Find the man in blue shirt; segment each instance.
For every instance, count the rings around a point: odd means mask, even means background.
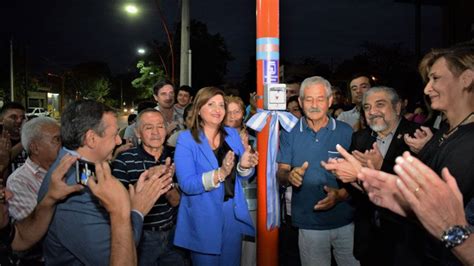
[[[282,132],[280,139],[280,148],[277,160],[278,164],[277,176],[282,183],[293,185],[292,200],[292,224],[299,228],[299,246],[302,265],[331,265],[331,245],[334,249],[335,259],[339,265],[359,265],[358,261],[352,256],[353,244],[353,210],[346,201],[348,194],[346,190],[340,187],[335,177],[321,166],[320,161],[326,161],[336,150],[335,146],[339,144],[348,149],[351,141],[352,130],[350,126],[328,117],[327,112],[332,102],[332,95],[330,82],[321,77],[316,76],[305,79],[301,85],[299,102],[305,114],[291,132]]]
[[[87,186],[82,191],[67,198],[63,202],[58,204],[44,241],[44,252],[46,265],[109,265],[111,239],[110,216]],[[38,197],[40,201],[47,192],[51,177],[51,173],[57,168],[60,161],[66,154],[71,154],[76,156],[92,165],[102,164],[111,159],[113,150],[121,141],[119,136],[116,115],[110,107],[91,100],[81,100],[69,104],[64,111],[61,118],[61,135],[63,147],[56,160],[50,168],[41,186]],[[131,217],[135,242],[139,242],[142,229],[143,216],[147,214],[152,207],[154,202],[164,193],[171,188],[171,175],[149,170],[141,176],[136,187],[130,192]],[[65,182],[70,185],[76,183],[76,167],[72,166],[65,175]]]

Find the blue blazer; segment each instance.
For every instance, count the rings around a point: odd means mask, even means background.
[[[221,254],[222,236],[223,220],[224,186],[222,185],[215,189],[207,191],[203,187],[202,174],[218,168],[218,162],[203,132],[200,133],[201,143],[197,143],[193,138],[190,131],[186,130],[178,136],[174,160],[176,168],[176,174],[182,194],[177,219],[177,223],[174,244],[181,247],[197,252],[209,254]],[[252,177],[253,171],[251,175],[244,177],[237,175],[235,184],[234,209],[235,218],[239,223],[239,228],[234,228],[246,235],[254,235],[255,231],[249,211],[240,179]],[[238,158],[244,153],[244,148],[237,130],[225,127],[227,134],[225,140]]]

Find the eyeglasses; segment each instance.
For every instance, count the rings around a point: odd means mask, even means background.
[[[242,114],[242,111],[238,110],[234,110],[236,111],[228,111],[227,114],[230,115],[237,115]]]

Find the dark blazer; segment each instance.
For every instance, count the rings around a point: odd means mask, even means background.
[[[354,218],[355,229],[354,236],[354,256],[361,261],[361,265],[416,265],[415,251],[408,251],[412,246],[406,238],[410,231],[417,227],[413,223],[387,210],[377,207],[371,203],[366,194],[362,193],[355,189],[349,188],[356,210]],[[396,157],[402,155],[404,151],[409,151],[408,145],[404,142],[403,135],[407,133],[411,135],[421,126],[402,118],[393,137],[383,161],[381,170],[388,173],[394,173],[393,169]],[[372,149],[372,145],[376,140],[376,134],[369,127],[354,133],[352,137],[351,151],[357,150],[363,152]]]
[[[402,118],[398,127],[391,142],[388,150],[385,156],[381,169],[382,171],[390,173],[394,173],[393,168],[395,161],[396,157],[401,155],[405,151],[409,151],[408,145],[404,142],[403,135],[407,133],[411,135],[420,127],[420,125]],[[356,150],[363,152],[372,149],[372,145],[376,140],[376,133],[372,131],[369,127],[366,128],[353,133],[351,147],[351,151]]]

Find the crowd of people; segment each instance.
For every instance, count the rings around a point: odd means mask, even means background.
[[[177,88],[169,81],[163,80],[153,86],[154,101],[140,102],[136,116],[130,116],[127,127],[119,129],[115,109],[94,100],[79,100],[69,103],[62,112],[60,122],[48,117],[38,117],[26,121],[25,108],[17,102],[5,103],[0,112],[2,129],[0,137],[0,265],[242,265],[254,265],[256,256],[255,246],[243,245],[244,240],[255,236],[255,210],[249,188],[255,186],[259,155],[256,149],[256,133],[245,126],[245,121],[256,111],[255,94],[251,94],[248,107],[239,96],[229,95],[217,87],[203,87],[195,93],[189,85]],[[280,132],[276,176],[281,188],[281,221],[278,252],[280,265],[474,265],[474,259],[474,188],[474,90],[474,45],[467,43],[444,49],[434,49],[422,59],[418,69],[426,84],[424,91],[429,103],[426,109],[408,113],[405,101],[395,87],[373,85],[370,75],[357,73],[348,81],[351,101],[345,100],[343,89],[333,86],[325,77],[315,76],[287,82],[287,110],[299,120],[290,131]],[[426,124],[431,116],[425,110],[440,112],[437,124]]]

